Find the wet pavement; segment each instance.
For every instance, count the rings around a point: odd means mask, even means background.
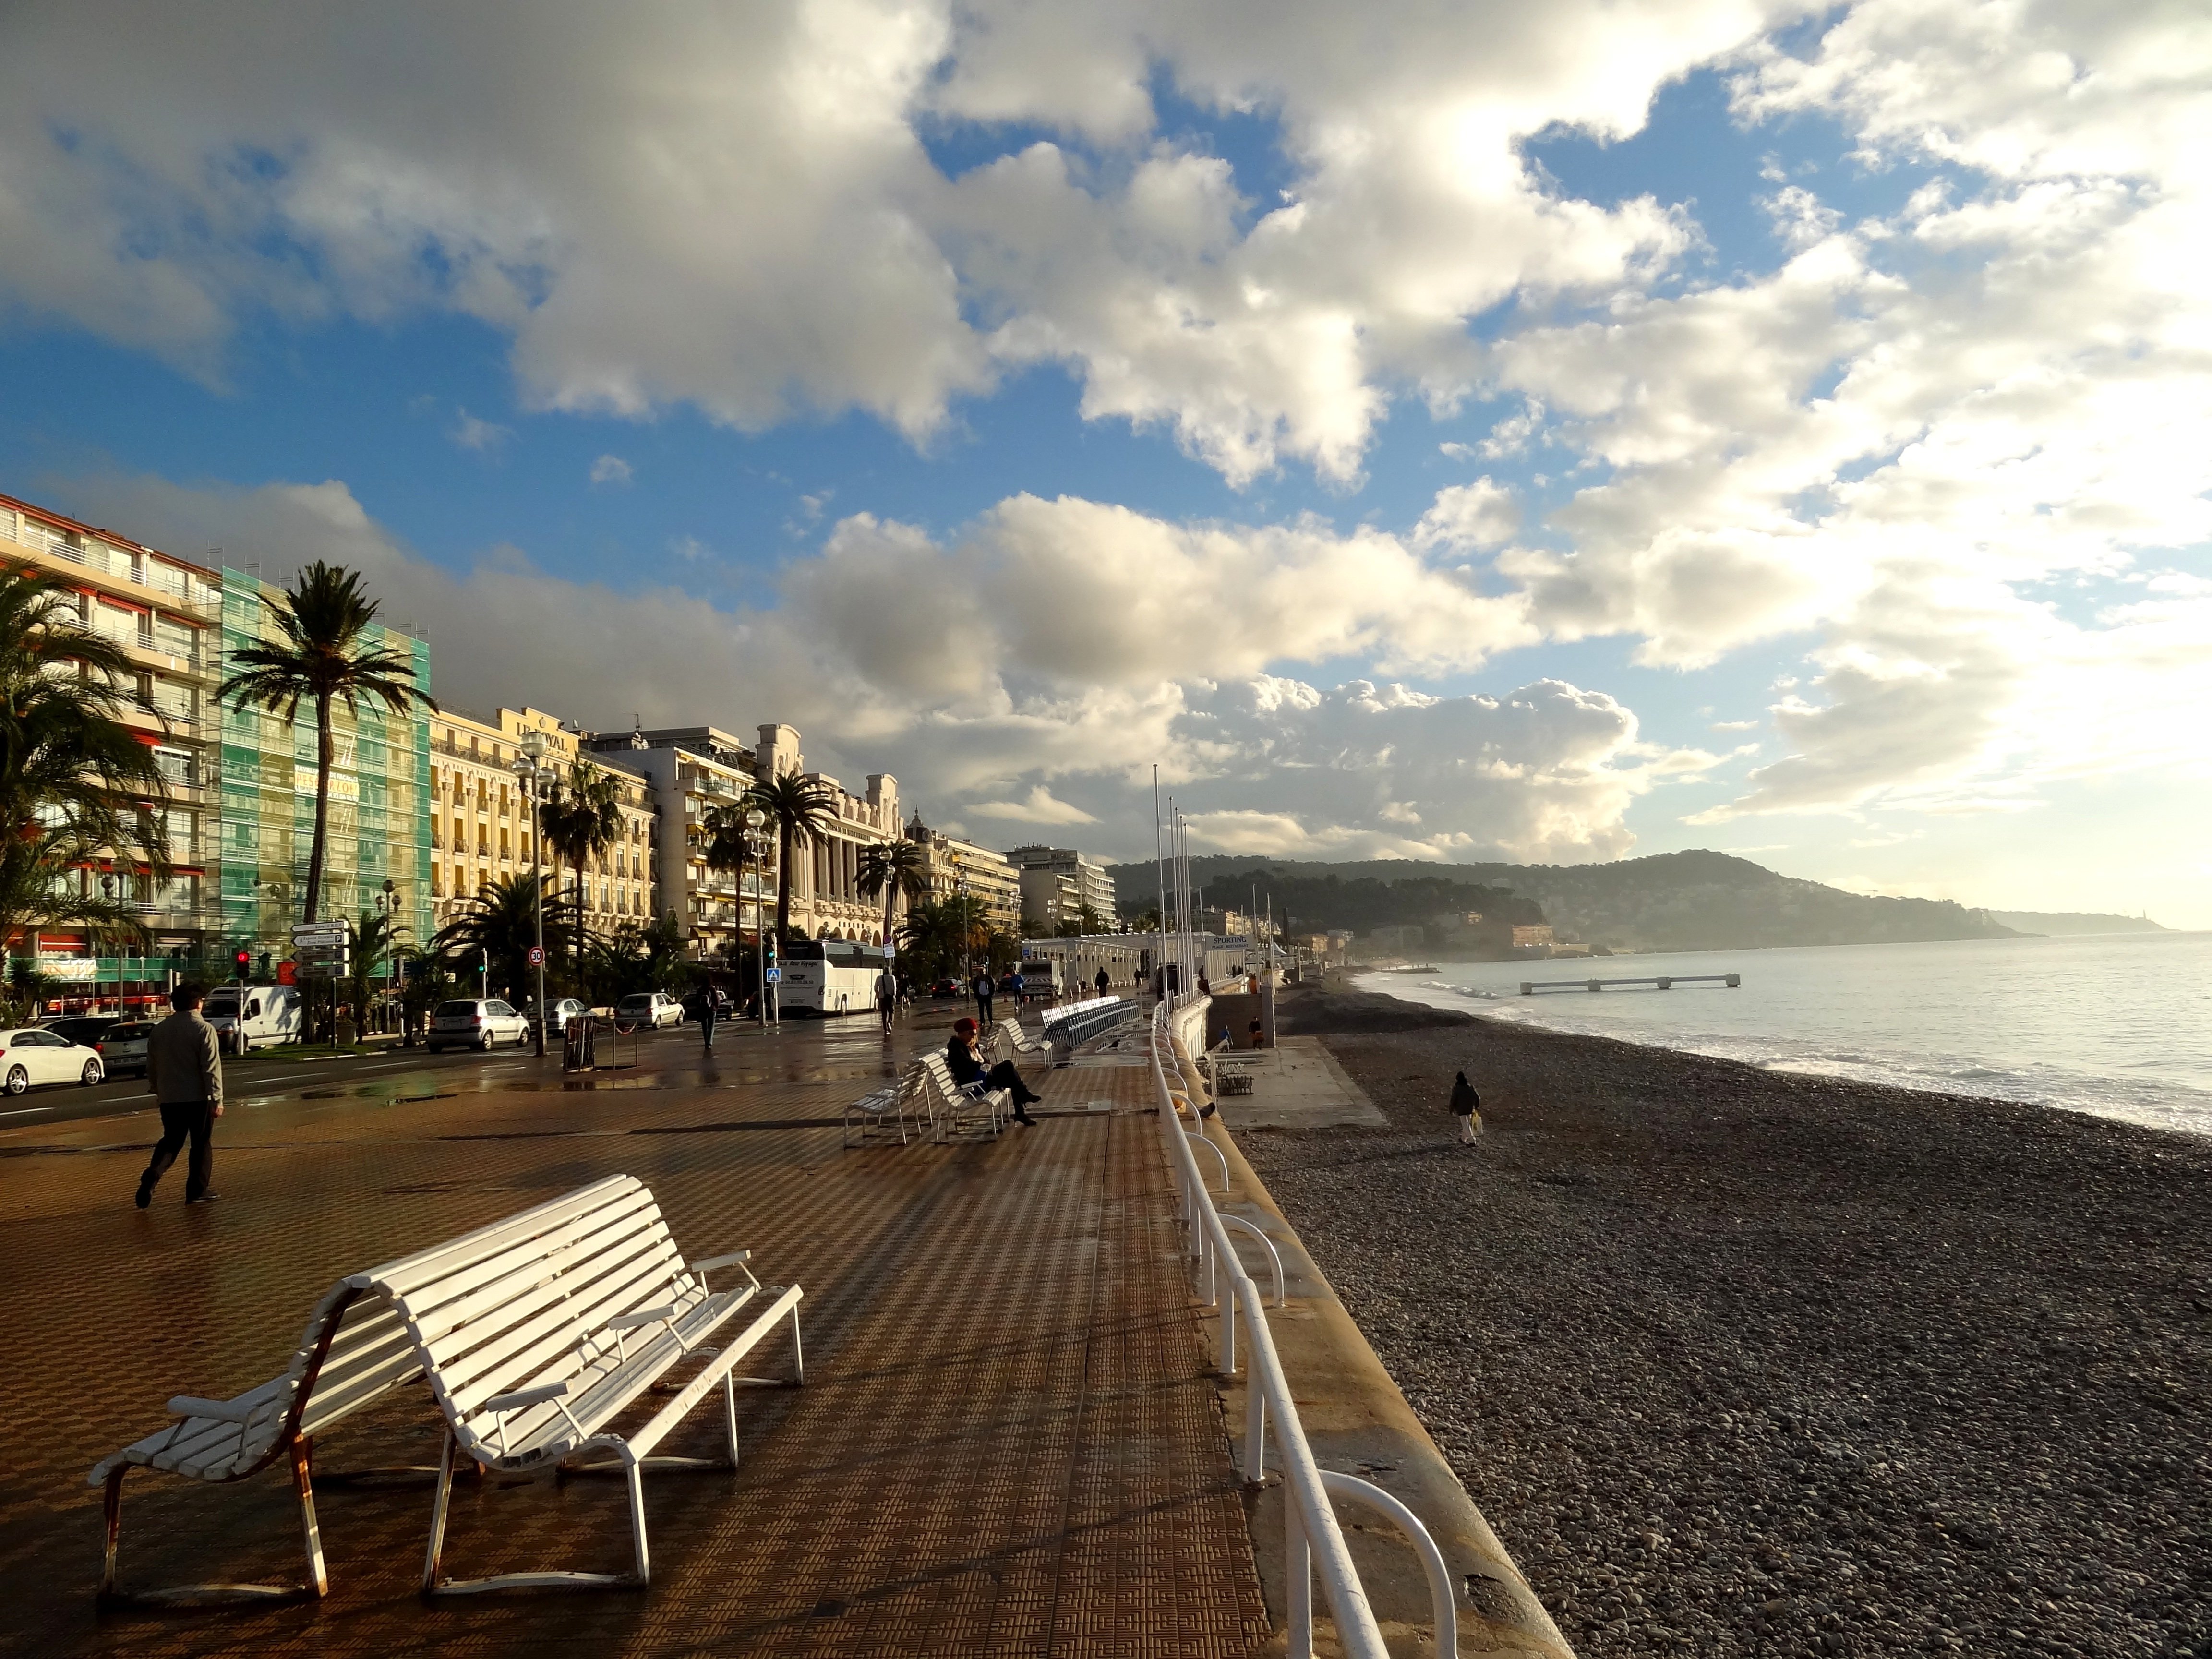
[[[237,1080],[217,1135],[216,1205],[186,1208],[179,1170],[143,1213],[130,1195],[158,1120],[149,1111],[0,1127],[0,1303],[14,1355],[0,1509],[0,1649],[29,1654],[509,1652],[568,1645],[635,1654],[1244,1654],[1267,1637],[1267,1621],[1199,1326],[1182,1275],[1140,1068],[1029,1069],[1051,1115],[988,1144],[840,1150],[839,1109],[942,1037],[952,1012],[925,1011],[886,1043],[874,1024],[723,1030],[709,1058],[692,1027],[641,1040],[624,1067],[575,1078],[529,1055],[346,1063]],[[416,1594],[430,1492],[417,1476],[343,1482],[344,1472],[434,1461],[442,1421],[420,1388],[399,1392],[317,1446],[318,1506],[332,1580],[327,1601],[252,1607],[96,1611],[101,1524],[91,1463],[160,1425],[170,1395],[229,1395],[280,1371],[313,1303],[337,1279],[619,1171],[652,1187],[688,1257],[750,1247],[763,1279],[803,1285],[808,1386],[741,1394],[742,1468],[647,1475],[655,1582],[647,1591],[517,1593],[426,1601]],[[118,1576],[126,1589],[204,1579],[289,1580],[301,1570],[296,1509],[282,1469],[222,1487],[134,1472],[126,1486]],[[629,1546],[620,1483],[586,1478],[463,1485],[445,1546],[449,1571],[622,1568]],[[660,1449],[713,1455],[721,1428],[710,1404]],[[781,1338],[745,1369],[783,1374]]]

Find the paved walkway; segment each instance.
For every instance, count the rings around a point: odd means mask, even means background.
[[[1238,1492],[1175,1243],[1141,1070],[1081,1067],[1043,1081],[1048,1108],[1111,1099],[1118,1110],[1051,1117],[989,1145],[840,1152],[836,1109],[893,1066],[872,1027],[729,1032],[709,1066],[690,1033],[648,1042],[636,1070],[574,1080],[526,1059],[319,1089],[311,1077],[236,1105],[218,1129],[217,1206],[185,1209],[179,1170],[146,1213],[129,1205],[151,1115],[0,1133],[0,1316],[9,1336],[9,1457],[0,1480],[0,1647],[42,1654],[499,1652],[556,1648],[640,1654],[1246,1654],[1267,1634]],[[317,1297],[337,1278],[619,1170],[653,1188],[687,1255],[750,1246],[763,1279],[801,1283],[809,1386],[741,1394],[744,1468],[647,1476],[655,1583],[648,1592],[510,1594],[426,1603],[414,1593],[429,1509],[427,1484],[334,1482],[344,1468],[434,1462],[440,1419],[411,1389],[318,1447],[319,1504],[333,1589],[319,1606],[95,1614],[100,1509],[84,1476],[95,1459],[156,1426],[171,1393],[226,1395],[274,1374]],[[297,1577],[300,1553],[289,1480],[277,1469],[225,1489],[133,1474],[126,1488],[120,1576],[125,1585]],[[536,1566],[620,1570],[629,1548],[619,1482],[584,1477],[459,1487],[445,1560],[459,1575]],[[703,1407],[665,1450],[714,1454],[720,1413]],[[942,1022],[925,1017],[896,1048],[942,1041]]]

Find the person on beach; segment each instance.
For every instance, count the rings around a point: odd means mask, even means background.
[[[987,1072],[975,1052],[979,1030],[975,1020],[963,1018],[957,1023],[947,1045],[947,1063],[956,1084],[972,1090],[978,1085],[988,1090],[1007,1089],[1012,1096],[1015,1121],[1030,1127],[1036,1121],[1027,1114],[1027,1106],[1042,1097],[1029,1089],[1012,1060],[1002,1060]]]
[[[1479,1113],[1480,1096],[1462,1072],[1457,1073],[1449,1098],[1449,1109],[1459,1120],[1458,1142],[1462,1145],[1474,1143],[1480,1133],[1482,1126]]]
[[[187,1204],[213,1202],[211,1129],[223,1110],[220,1042],[215,1030],[198,1012],[204,994],[198,986],[179,985],[172,994],[173,1014],[155,1029],[148,1043],[148,1079],[159,1107],[163,1130],[137,1188],[135,1204],[143,1210],[149,1206],[155,1188],[190,1139],[185,1197]]]

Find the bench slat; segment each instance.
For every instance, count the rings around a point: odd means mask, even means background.
[[[507,1243],[494,1252],[473,1261],[448,1263],[446,1272],[404,1293],[410,1321],[418,1331],[434,1337],[487,1308],[497,1305],[557,1268],[567,1255],[594,1254],[610,1241],[636,1234],[666,1233],[655,1211],[629,1206],[568,1218],[527,1239]]]
[[[556,1356],[573,1354],[583,1339],[604,1329],[605,1318],[665,1298],[659,1294],[670,1284],[672,1252],[594,1261],[574,1275],[558,1299],[532,1298],[533,1316],[495,1332],[489,1340],[464,1344],[452,1338],[426,1345],[437,1366],[441,1384],[459,1411],[471,1413],[483,1400],[515,1386],[532,1386],[570,1374],[574,1369],[513,1382],[519,1373],[532,1372]]]
[[[452,1271],[454,1266],[494,1255],[503,1244],[537,1237],[562,1221],[642,1194],[648,1203],[651,1197],[635,1176],[617,1174],[446,1243],[350,1277],[347,1282],[358,1289],[378,1288],[394,1297],[411,1297],[416,1289]]]

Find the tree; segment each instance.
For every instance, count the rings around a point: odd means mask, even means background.
[[[325,859],[331,775],[335,761],[334,705],[341,702],[356,717],[363,702],[380,703],[393,718],[408,717],[418,706],[435,712],[436,703],[416,684],[412,655],[392,648],[368,646],[363,637],[377,616],[380,604],[362,592],[360,574],[319,560],[302,568],[280,601],[262,598],[281,636],[277,642],[246,646],[230,653],[235,668],[216,691],[217,702],[268,710],[290,723],[304,700],[313,705],[317,733],[316,803],[302,921],[316,921]]]
[[[390,915],[363,911],[355,931],[349,963],[348,988],[357,1031],[366,1030],[365,1016],[380,971],[403,947],[399,943],[400,937],[412,931]]]
[[[126,878],[141,872],[165,878],[171,870],[165,816],[167,785],[151,750],[124,720],[122,684],[135,682],[136,671],[121,647],[83,627],[74,596],[33,570],[0,572],[0,943],[47,923],[81,927],[113,939],[143,940],[147,933],[125,894],[112,896],[100,890],[94,866],[121,862]]]
[[[735,804],[714,806],[705,812],[692,833],[699,857],[710,872],[729,872],[741,890],[743,868],[751,857],[750,831],[744,820],[751,804],[749,799],[741,799]],[[742,896],[741,890],[732,908],[740,925],[742,919]]]
[[[902,838],[867,847],[860,858],[857,887],[863,898],[872,898],[881,893],[884,900],[883,939],[888,942],[894,939],[894,913],[897,899],[903,895],[909,907],[926,901],[930,890],[927,873],[927,850],[912,839]]]
[[[833,790],[820,780],[790,773],[755,785],[748,798],[762,808],[778,829],[779,858],[776,928],[778,941],[787,940],[791,884],[795,851],[825,836],[828,825],[836,817],[836,799]]]
[[[571,865],[576,873],[573,909],[578,925],[575,941],[577,974],[580,988],[584,973],[582,920],[590,908],[586,901],[586,871],[587,862],[608,851],[623,833],[619,786],[617,781],[579,756],[572,760],[568,776],[556,787],[550,799],[540,805],[538,819],[540,839],[559,860]]]
[[[432,950],[447,969],[465,985],[488,959],[491,973],[484,994],[523,982],[527,970],[527,953],[536,941],[536,910],[540,878],[535,873],[526,873],[487,883],[433,937]],[[556,893],[544,900],[544,935],[549,951],[566,946],[572,924],[572,906]]]
[[[979,897],[952,895],[910,905],[898,929],[900,949],[915,957],[925,977],[957,976],[965,973],[973,957],[988,948],[993,936],[986,918],[984,902]]]

